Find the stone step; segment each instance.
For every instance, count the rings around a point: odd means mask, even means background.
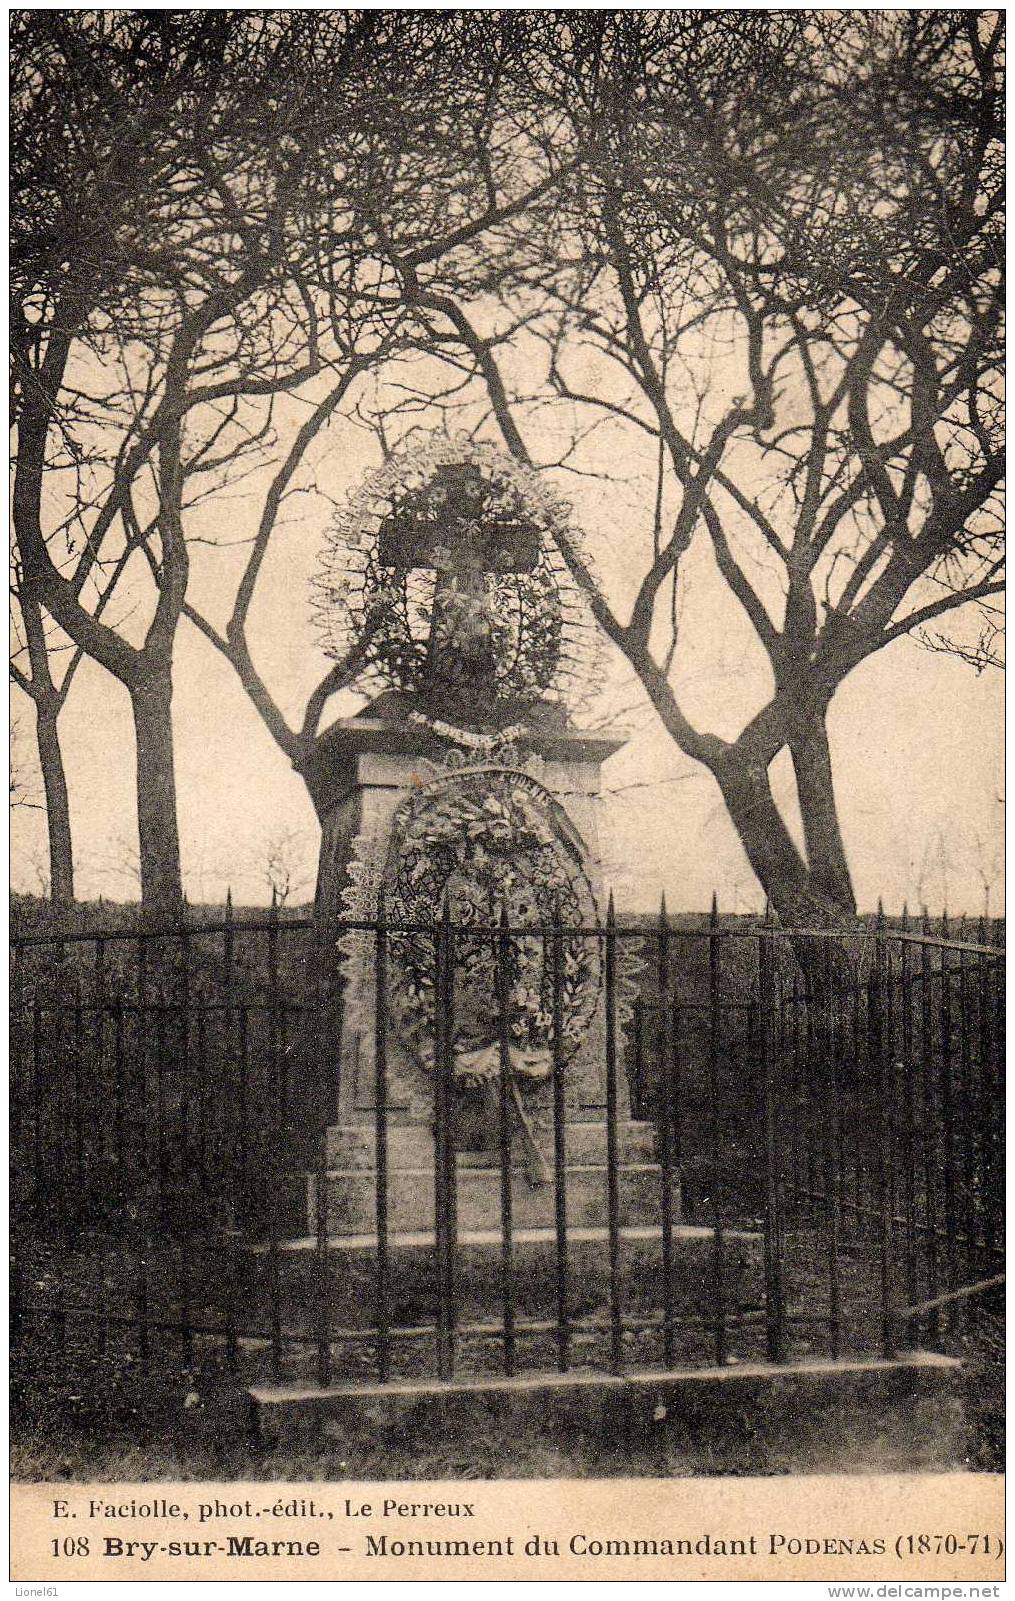
[[[433,1323],[438,1306],[436,1245],[431,1231],[393,1232],[388,1241],[388,1308],[390,1325],[410,1328]],[[327,1267],[334,1327],[370,1328],[376,1316],[376,1236],[337,1236],[328,1241]],[[502,1236],[499,1228],[460,1231],[454,1253],[457,1303],[460,1321],[482,1323],[500,1318],[502,1302]],[[712,1323],[716,1307],[716,1240],[711,1228],[676,1225],[671,1234],[671,1307],[674,1315]],[[556,1318],[557,1242],[553,1228],[521,1228],[512,1235],[512,1278],[516,1315],[520,1318]],[[661,1228],[642,1225],[620,1229],[618,1279],[623,1314],[662,1313],[663,1247]],[[611,1279],[608,1230],[573,1226],[567,1232],[568,1310],[574,1320],[605,1314],[610,1298]],[[281,1242],[276,1256],[288,1325],[316,1329],[321,1291],[322,1261],[313,1236]],[[759,1309],[764,1301],[761,1234],[730,1230],[723,1235],[724,1302],[740,1315]],[[268,1249],[262,1245],[250,1250],[248,1292],[256,1305],[266,1301],[269,1267]]]
[[[328,1234],[361,1234],[376,1226],[376,1174],[368,1169],[330,1170],[325,1176]],[[434,1228],[435,1185],[433,1168],[390,1169],[387,1186],[389,1229]],[[498,1168],[458,1166],[456,1184],[458,1227],[463,1230],[499,1228],[501,1220],[501,1176]],[[653,1163],[624,1164],[617,1168],[620,1224],[659,1223],[662,1206],[661,1170]],[[565,1176],[568,1220],[576,1227],[596,1227],[608,1222],[607,1168],[603,1165],[568,1165]],[[552,1181],[533,1186],[522,1169],[514,1168],[511,1185],[513,1224],[520,1229],[551,1225],[555,1215],[555,1188]],[[317,1233],[317,1178],[310,1176],[307,1185],[307,1210],[309,1231]],[[680,1222],[679,1182],[672,1180],[671,1221]]]
[[[477,1437],[496,1441],[508,1474],[515,1454],[556,1448],[581,1458],[582,1441],[595,1440],[615,1449],[623,1467],[640,1447],[679,1461],[686,1474],[877,1472],[953,1470],[961,1465],[967,1441],[959,1385],[960,1364],[951,1358],[913,1352],[896,1360],[798,1361],[775,1366],[763,1362],[669,1372],[633,1371],[621,1377],[602,1372],[526,1373],[515,1377],[463,1376],[450,1381],[425,1379],[319,1387],[304,1381],[251,1387],[254,1427],[264,1443],[291,1445],[324,1430],[341,1441],[345,1452],[378,1452],[390,1441],[461,1441]]]
[[[327,1131],[327,1166],[332,1170],[372,1169],[375,1164],[375,1132],[372,1123],[332,1126]],[[425,1124],[390,1124],[388,1132],[388,1168],[420,1169],[433,1167],[434,1143],[431,1131]],[[567,1162],[579,1165],[605,1163],[607,1143],[605,1121],[568,1121],[565,1126],[565,1153]],[[652,1162],[656,1157],[655,1128],[651,1123],[626,1120],[617,1123],[618,1159],[623,1162]],[[478,1152],[461,1150],[457,1154],[458,1168],[499,1166],[499,1151]],[[553,1160],[553,1128],[541,1126],[536,1129],[538,1142],[548,1162]],[[521,1169],[524,1165],[524,1149],[516,1131],[513,1143],[513,1164]]]

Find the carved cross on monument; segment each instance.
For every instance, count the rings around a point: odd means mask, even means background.
[[[489,506],[492,489],[470,464],[447,464],[438,468],[429,484],[414,497],[403,496],[399,511],[387,518],[380,532],[378,563],[404,573],[416,569],[435,571],[436,579],[427,654],[429,683],[445,688],[449,678],[482,692],[492,692],[496,663],[486,598],[489,579],[494,574],[531,572],[539,560],[540,534],[537,525]]]

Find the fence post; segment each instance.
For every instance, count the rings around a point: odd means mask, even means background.
[[[662,1214],[661,1225],[663,1318],[663,1354],[666,1367],[671,1368],[674,1362],[673,1289],[672,1281],[673,1139],[675,1111],[674,1061],[675,1055],[674,1027],[671,1012],[671,987],[668,914],[664,894],[661,898],[657,940],[658,1012],[661,1052],[657,1105],[659,1122]]]
[[[510,1377],[515,1371],[515,1307],[514,1303],[512,1157],[512,1067],[510,1055],[510,1017],[509,926],[506,906],[502,905],[495,942],[497,1011],[498,1015],[498,1123],[500,1158],[501,1242],[501,1290],[503,1325],[503,1360],[505,1373]],[[554,1021],[557,1021],[557,996],[554,992]]]
[[[923,942],[921,949],[921,1067],[923,1083],[922,1110],[922,1137],[924,1176],[924,1204],[927,1247],[926,1289],[928,1301],[934,1301],[938,1293],[938,1220],[937,1110],[935,1093],[932,1026],[933,1016],[933,970],[929,940],[930,928],[928,912],[925,905],[922,910],[921,927]],[[928,1338],[934,1340],[939,1332],[938,1308],[934,1307],[928,1312],[927,1325]]]
[[[553,1011],[552,1016],[553,1050],[552,1070],[555,1214],[557,1340],[558,1368],[562,1373],[568,1370],[570,1350],[569,1267],[567,1239],[566,1158],[566,1134],[564,1088],[563,992],[564,960],[560,899],[555,895],[553,905],[552,953],[552,981]]]
[[[821,948],[821,979],[809,974],[808,1010],[817,1007],[819,1028],[809,1030],[810,1038],[821,1046],[824,1059],[819,1081],[824,1092],[819,1100],[823,1126],[821,1140],[823,1207],[828,1293],[829,1355],[837,1361],[841,1351],[842,1312],[839,1256],[842,1224],[838,1167],[840,1156],[840,1124],[838,1056],[839,1041],[833,997],[835,979],[831,937],[826,937]],[[811,1072],[817,1071],[812,1055]]]
[[[727,1337],[725,1291],[725,1248],[721,1200],[719,1191],[721,1162],[719,1112],[720,1101],[719,1082],[721,983],[719,936],[719,918],[717,896],[713,891],[710,914],[708,941],[710,1018],[708,1071],[709,1097],[709,1133],[711,1173],[715,1321],[714,1325],[715,1359],[718,1366],[726,1365]]]
[[[386,1383],[390,1375],[389,1340],[388,1227],[388,1124],[387,1077],[387,934],[385,897],[382,887],[377,898],[375,946],[374,1043],[375,1071],[375,1122],[376,1284],[377,1366],[380,1383]],[[324,1278],[327,1283],[327,1237],[324,1239]]]
[[[886,960],[887,956],[885,922],[882,904],[878,902],[874,957],[868,985],[868,1030],[870,1059],[873,1065],[878,1112],[877,1171],[880,1248],[881,1339],[883,1356],[890,1359],[897,1354],[894,1303],[894,1212],[891,1160],[891,1145],[894,1127],[894,1109],[890,1091],[892,1076],[885,1058],[891,1044],[886,1029],[885,1009],[887,992]]]
[[[900,943],[900,1000],[902,1027],[902,1152],[904,1164],[903,1193],[905,1235],[905,1276],[907,1305],[915,1305],[918,1295],[916,1215],[915,1134],[916,1119],[912,973],[911,946],[905,938]],[[908,1318],[900,1331],[908,1348],[914,1344],[914,1322]],[[904,905],[902,915],[902,932],[905,937],[910,931],[908,907]]]
[[[952,969],[946,944],[942,944],[940,952],[939,1028],[940,1034],[942,1136],[944,1145],[943,1158],[946,1286],[949,1292],[956,1288],[958,1280],[957,1245],[957,1228],[958,1224],[956,1187],[954,1063],[952,1044],[952,1002],[951,983]],[[953,1301],[949,1305],[948,1318],[949,1331],[956,1332],[959,1322],[958,1303]],[[950,925],[946,909],[942,916],[942,941],[950,940]]]
[[[764,1158],[765,1179],[764,1238],[766,1351],[769,1362],[778,1363],[784,1360],[784,1331],[780,1239],[780,1184],[777,1164],[773,1034],[775,1003],[774,935],[770,905],[766,904],[765,925],[758,939],[759,1024],[759,1044],[762,1072]]]
[[[606,1109],[607,1185],[611,1344],[611,1372],[620,1374],[623,1364],[622,1325],[620,1293],[620,1261],[617,1102],[616,953],[616,921],[613,895],[611,890],[607,911],[605,945],[606,1073]]]
[[[453,1127],[454,1101],[454,957],[448,896],[445,892],[435,933],[435,1042],[434,1067],[435,1145],[435,1238],[438,1298],[437,1341],[438,1372],[441,1378],[452,1378],[455,1364],[455,1284],[454,1257],[456,1233],[456,1154]]]

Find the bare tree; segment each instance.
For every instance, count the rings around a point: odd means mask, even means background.
[[[330,699],[355,680],[367,658],[374,619],[365,619],[363,636],[344,658],[333,663],[309,696],[297,727],[289,722],[256,663],[248,632],[250,612],[269,550],[279,537],[281,513],[290,497],[316,487],[312,460],[315,447],[334,417],[344,415],[368,421],[385,450],[384,425],[371,412],[360,381],[397,359],[419,361],[422,347],[414,313],[403,301],[401,269],[408,262],[414,274],[440,273],[447,262],[476,289],[489,281],[510,222],[558,193],[574,169],[575,147],[558,118],[549,119],[513,92],[502,102],[499,91],[526,63],[526,28],[511,21],[477,14],[406,13],[407,23],[398,32],[398,82],[386,81],[382,56],[370,54],[372,96],[369,117],[356,132],[358,200],[364,224],[354,246],[355,259],[338,272],[333,237],[322,229],[297,282],[302,298],[288,327],[287,348],[298,348],[302,336],[314,360],[294,370],[290,387],[306,403],[303,421],[289,436],[261,504],[246,563],[224,628],[215,624],[190,597],[183,612],[234,669],[269,733],[305,781],[315,808],[320,798],[317,750],[321,722]],[[452,378],[443,397],[448,401],[458,382]]]
[[[49,852],[48,893],[55,902],[65,904],[74,899],[73,854],[68,789],[57,720],[65,703],[81,654],[73,649],[59,679],[54,678],[53,661],[42,612],[34,598],[17,595],[17,614],[14,621],[15,638],[10,670],[14,682],[32,701],[35,714],[36,743],[45,798]]]
[[[398,251],[390,259],[423,346],[480,391],[483,408],[517,457],[540,465],[594,473],[609,459],[644,464],[644,514],[617,533],[635,582],[631,598],[609,596],[566,538],[562,551],[603,629],[634,670],[674,742],[713,776],[758,880],[781,916],[800,925],[852,916],[855,901],[838,816],[826,719],[835,692],[857,665],[907,635],[984,664],[995,657],[1003,557],[1001,538],[1001,19],[991,13],[587,13],[531,19],[528,72],[511,89],[563,121],[567,147],[578,152],[567,186],[509,221],[481,288],[446,263],[425,273]],[[769,694],[734,739],[695,723],[679,701],[681,563],[693,540],[704,545],[729,598],[747,619],[768,670]],[[806,844],[798,849],[774,796],[768,769],[783,748],[791,754]],[[551,458],[544,437],[566,444]]]
[[[388,343],[404,314],[386,257],[394,244],[419,264],[460,249],[554,181],[554,171],[518,175],[501,126],[493,143],[484,125],[486,88],[467,73],[468,31],[418,13],[99,13],[26,13],[16,21],[13,137],[18,198],[14,261],[15,527],[24,598],[126,686],[134,713],[143,901],[176,908],[182,896],[172,743],[172,654],[189,582],[188,511],[241,477],[276,446],[274,397],[309,385],[311,413],[281,455],[225,634],[190,606],[189,615],[230,659],[275,739],[298,763],[343,672],[337,665],[311,699],[302,729],[289,729],[256,671],[246,637],[247,613],[280,506],[307,447]],[[130,599],[122,619],[101,619],[96,599],[115,579]],[[548,141],[537,128],[524,139],[530,167]],[[474,145],[463,162],[459,125]]]

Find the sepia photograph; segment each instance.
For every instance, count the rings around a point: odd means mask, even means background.
[[[308,1577],[483,1577],[654,1578],[1003,1577],[1001,1514],[949,1525],[947,1507],[997,1507],[1004,1462],[1003,12],[971,9],[23,8],[10,11],[11,438],[10,1469],[27,1511],[13,1577]],[[681,1480],[720,1496],[764,1480],[753,1510],[812,1494],[814,1476],[835,1476],[812,1525],[675,1514]],[[943,1476],[939,1519],[893,1523],[877,1488]],[[600,1509],[543,1537],[510,1506],[559,1510],[566,1483]]]

